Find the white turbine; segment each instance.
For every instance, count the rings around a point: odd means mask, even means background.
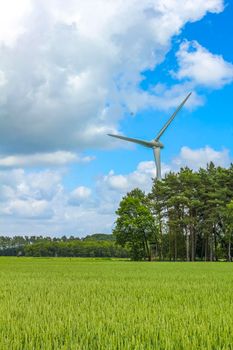
[[[111,134],[107,135],[113,137],[139,144],[146,147],[154,149],[153,150],[157,173],[156,172],[156,177],[159,181],[161,178],[161,167],[160,150],[165,147],[164,146],[159,140],[172,121],[183,106],[190,96],[191,92],[188,95],[179,106],[166,123],[155,138],[150,141],[143,140],[139,139],[131,138],[123,136]]]

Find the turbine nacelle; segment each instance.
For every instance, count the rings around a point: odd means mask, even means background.
[[[153,146],[151,147],[156,148],[158,148],[163,149],[164,147],[164,146],[161,142],[154,140],[152,140],[151,143]]]

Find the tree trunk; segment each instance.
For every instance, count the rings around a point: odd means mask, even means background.
[[[189,247],[190,249],[189,245],[190,246],[189,240],[189,236],[187,228],[185,229],[186,235],[186,261],[190,261],[190,254]]]
[[[218,261],[217,250],[217,238],[216,235],[217,237],[216,232],[216,227],[214,224],[214,261]]]
[[[212,263],[213,259],[213,239],[212,234],[211,232],[209,241],[210,247],[210,260]]]
[[[155,249],[155,260],[157,260],[158,254],[158,245],[156,242]]]
[[[191,261],[195,261],[195,239],[194,228],[192,224],[191,225],[190,229],[191,237]]]
[[[203,237],[202,241],[201,254],[201,261],[203,261],[204,253],[205,255],[205,241]]]
[[[231,237],[229,237],[228,246],[228,261],[231,262],[232,261],[231,250]]]
[[[190,209],[189,212],[190,225],[189,226],[190,230],[191,246],[191,261],[195,261],[195,237],[194,222],[195,212],[192,212],[194,211]]]
[[[177,234],[175,231],[175,237],[174,242],[175,240],[174,245],[174,261],[177,261]]]
[[[162,225],[161,214],[159,211],[159,234],[160,240],[159,255],[159,260],[162,261],[163,259],[163,242],[162,229]]]
[[[153,260],[151,258],[151,249],[150,248],[147,240],[145,235],[144,233],[144,237],[145,241],[144,239],[144,245],[147,256],[149,261]]]
[[[171,240],[171,229],[169,224],[169,261],[173,260],[172,259],[172,255]]]
[[[205,261],[208,261],[208,237],[206,237],[205,240]]]

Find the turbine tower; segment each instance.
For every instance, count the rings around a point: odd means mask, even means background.
[[[161,165],[160,152],[163,147],[164,149],[164,146],[160,141],[161,136],[163,135],[165,131],[173,120],[177,114],[186,102],[192,93],[190,92],[187,96],[183,101],[165,124],[156,137],[150,141],[143,140],[139,139],[131,138],[123,136],[111,134],[107,134],[109,136],[121,139],[127,141],[139,144],[145,147],[147,147],[153,149],[154,156],[155,160],[156,170],[157,170],[156,175],[157,180],[161,180]]]

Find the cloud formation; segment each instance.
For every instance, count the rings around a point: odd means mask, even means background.
[[[223,0],[194,1],[186,0],[179,7],[179,1],[144,0],[109,0],[71,0],[64,2],[57,0],[26,0],[20,1],[11,0],[1,5],[0,26],[0,120],[1,124],[0,133],[1,144],[0,149],[2,156],[17,156],[24,154],[51,154],[59,151],[74,152],[93,147],[105,147],[109,141],[105,134],[117,129],[120,121],[127,111],[133,109],[135,112],[148,106],[166,108],[162,98],[148,92],[143,92],[139,86],[143,78],[142,72],[149,69],[154,69],[164,58],[170,47],[171,40],[187,22],[199,20],[208,12],[218,13],[223,10]],[[21,159],[3,158],[2,163],[24,163]],[[175,98],[170,100],[175,104],[180,95],[177,88]]]
[[[89,198],[90,198],[92,192],[91,189],[85,186],[80,186],[76,188],[70,193],[69,200],[69,202],[68,203],[75,206],[80,204],[85,201]]]
[[[177,53],[177,58],[179,66],[179,69],[175,75],[179,80],[187,79],[192,82],[194,86],[199,85],[213,89],[222,87],[227,84],[231,83],[233,80],[233,64],[225,61],[221,55],[215,55],[210,52],[196,41],[188,42],[190,41],[185,41],[180,45],[180,49]]]
[[[20,155],[6,156],[0,157],[0,168],[9,168],[34,167],[47,166],[45,167],[52,166],[61,166],[66,165],[70,163],[86,163],[91,161],[95,159],[95,157],[91,156],[82,157],[72,152],[64,151],[55,151],[57,152],[45,153],[37,153],[26,155]]]
[[[66,189],[63,184],[63,174],[58,171],[54,171],[27,172],[21,169],[0,171],[0,180],[1,184],[0,193],[0,204],[1,230],[0,234],[40,234],[44,233],[53,235],[58,234],[70,234],[83,235],[96,232],[110,232],[114,224],[116,210],[122,197],[134,188],[138,187],[147,192],[151,190],[152,180],[156,174],[155,166],[153,161],[147,162],[140,162],[137,167],[133,172],[126,174],[117,174],[113,171],[98,178],[96,182],[92,188],[81,185],[70,191]],[[162,164],[162,170],[163,176],[170,171],[176,171],[182,166],[188,166],[194,169],[201,167],[206,167],[206,163],[212,161],[217,165],[226,166],[230,165],[230,158],[227,150],[218,151],[206,146],[205,148],[197,149],[191,149],[187,147],[183,147],[178,156],[174,158],[170,164]]]
[[[228,167],[230,164],[230,159],[229,150],[225,149],[221,151],[217,151],[212,148],[208,146],[198,149],[192,149],[186,146],[185,146],[183,147],[182,147],[179,155],[173,161],[173,166],[177,166],[177,168],[187,166],[191,168],[196,170],[200,168],[201,167],[205,168],[207,163],[213,162],[215,165],[224,167]]]
[[[81,183],[71,190],[65,188],[63,174],[59,167],[78,162],[90,162],[94,157],[81,155],[82,151],[100,147],[111,147],[111,141],[105,134],[116,132],[122,119],[130,111],[136,113],[147,108],[166,110],[177,106],[189,91],[199,87],[218,88],[232,81],[232,65],[219,56],[211,53],[196,42],[183,42],[177,54],[178,69],[173,76],[176,80],[176,84],[167,85],[158,83],[145,91],[140,87],[146,70],[157,72],[155,68],[163,61],[171,46],[172,39],[179,34],[186,23],[200,20],[207,12],[218,13],[223,10],[223,0],[184,0],[181,7],[179,0],[69,0],[65,2],[60,0],[8,0],[0,5],[0,140],[0,212],[2,234],[20,233],[37,234],[85,234],[101,231],[110,233],[115,217],[114,213],[122,196],[135,187],[149,191],[155,172],[154,162],[142,162],[129,174],[110,172],[98,178],[95,184],[90,189]],[[228,150],[217,151],[207,147],[195,150],[183,146],[179,155],[169,164],[162,164],[163,173],[187,165],[197,168],[211,161],[226,166],[229,162]],[[202,98],[194,91],[185,108],[192,108],[203,103]],[[33,167],[51,167],[51,170],[32,171]]]

